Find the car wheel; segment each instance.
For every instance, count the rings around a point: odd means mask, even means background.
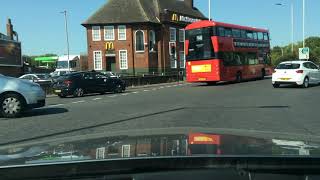
[[[264,69],[262,69],[261,74],[261,75],[260,79],[263,80],[264,79],[266,74]]]
[[[20,117],[25,108],[25,102],[19,95],[15,94],[8,94],[6,95],[5,95],[1,98],[0,99],[1,104],[0,108],[0,112],[3,117],[10,118]]]
[[[73,96],[76,97],[83,97],[84,95],[84,90],[81,88],[76,88],[74,91]]]
[[[209,86],[212,86],[217,84],[217,82],[207,82],[208,87]]]
[[[279,88],[280,86],[280,84],[276,83],[274,84],[273,85],[274,88]]]
[[[117,85],[116,86],[114,90],[114,93],[121,93],[123,90],[122,86],[119,84]]]
[[[65,98],[66,96],[61,94],[57,95],[61,98]]]
[[[308,88],[309,86],[309,78],[307,76],[304,80],[302,87],[304,88]]]
[[[241,72],[238,72],[236,76],[236,82],[238,83],[242,82],[242,77]]]

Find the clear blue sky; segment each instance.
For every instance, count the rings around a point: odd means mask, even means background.
[[[60,11],[67,10],[69,18],[69,26],[71,53],[74,54],[85,53],[87,48],[85,28],[80,25],[85,20],[108,0],[11,0],[1,2],[0,21],[0,32],[6,33],[5,25],[7,16],[11,18],[23,44],[23,54],[34,55],[49,53],[63,54],[66,53],[66,49],[64,25],[64,18]],[[212,16],[214,20],[219,21],[257,27],[261,27],[270,29],[272,41],[272,45],[285,45],[291,41],[290,32],[290,6],[291,0],[212,0]],[[320,36],[320,25],[319,21],[320,13],[320,0],[306,0],[306,36]],[[302,40],[302,0],[293,0],[295,7],[295,41]],[[207,0],[195,0],[195,4],[206,16],[208,13],[208,5]],[[287,5],[283,7],[275,6],[274,4],[280,2]]]

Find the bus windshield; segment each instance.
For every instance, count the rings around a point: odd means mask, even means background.
[[[188,55],[187,53],[186,59],[190,61],[191,60],[198,60],[211,59],[215,58],[214,48],[212,44],[211,37],[214,33],[214,28],[212,27],[208,27],[206,28],[188,30],[186,34],[186,39],[189,40]]]

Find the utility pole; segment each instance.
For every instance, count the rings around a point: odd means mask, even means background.
[[[292,0],[291,2],[291,49],[293,55],[294,52],[294,5]]]

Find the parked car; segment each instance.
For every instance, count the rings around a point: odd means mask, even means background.
[[[272,76],[272,83],[274,88],[279,88],[281,84],[295,84],[301,86],[305,88],[308,88],[310,84],[319,84],[320,82],[320,71],[319,66],[310,61],[288,61],[280,63],[276,68]]]
[[[76,72],[74,71],[64,71],[58,70],[60,71],[55,71],[51,73],[50,74],[51,78],[53,82],[57,82],[57,79],[61,76],[72,73]]]
[[[103,74],[109,77],[116,78],[120,78],[120,75],[117,74],[113,72],[109,71],[106,71],[102,72]]]
[[[4,117],[11,118],[17,117],[21,116],[24,111],[34,108],[39,108],[45,106],[45,101],[46,95],[42,88],[41,88],[39,84],[34,83],[20,79],[0,75],[0,115]]]
[[[27,80],[31,82],[42,83],[51,83],[52,81],[52,79],[50,75],[48,74],[26,74],[18,78],[22,79]]]
[[[56,83],[54,83],[53,87],[54,93],[58,95],[60,97],[72,96],[77,97],[81,97],[88,93],[99,93],[104,94],[105,92],[109,92],[120,93],[124,91],[125,91],[126,87],[125,82],[122,80],[118,78],[109,77],[101,73],[95,72],[79,72],[75,73],[67,74],[58,78]]]

